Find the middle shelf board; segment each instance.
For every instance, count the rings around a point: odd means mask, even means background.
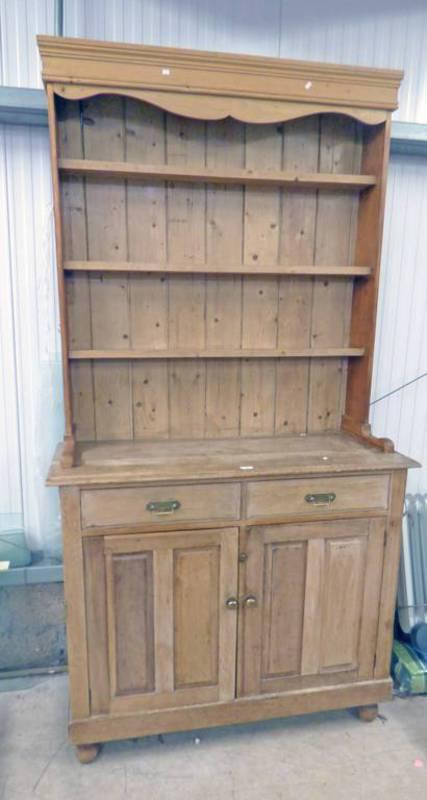
[[[300,173],[277,170],[227,169],[227,170],[202,167],[163,165],[154,165],[115,161],[111,162],[83,159],[60,159],[57,166],[61,172],[115,178],[130,178],[149,181],[175,181],[230,184],[248,184],[263,186],[285,186],[296,189],[316,188],[338,190],[355,190],[360,191],[376,185],[376,175],[325,173]]]
[[[74,350],[69,351],[69,358],[73,360],[107,360],[126,359],[130,360],[159,359],[206,359],[285,358],[324,358],[359,357],[364,355],[364,348],[350,347],[331,347],[319,349],[309,348],[285,350],[281,349],[259,349],[243,350],[231,349],[226,351],[222,350],[206,350],[202,351],[188,350],[169,351],[165,350],[98,350],[94,349]]]
[[[114,262],[110,261],[81,261],[73,260],[64,262],[63,266],[64,270],[74,271],[113,272],[168,273],[179,273],[253,275],[260,276],[266,275],[313,276],[325,276],[349,278],[354,277],[367,277],[373,272],[369,266],[289,266],[277,264],[260,265],[256,262],[249,264],[224,264],[220,265],[208,264],[167,264],[121,261]]]

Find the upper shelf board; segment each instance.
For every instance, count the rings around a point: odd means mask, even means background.
[[[240,264],[224,263],[220,265],[210,264],[169,264],[123,261],[81,261],[73,260],[64,262],[64,269],[70,271],[110,272],[173,273],[224,274],[261,275],[318,276],[328,276],[348,278],[355,277],[365,277],[372,274],[372,268],[365,266],[327,266],[323,265],[315,266],[292,266],[277,264],[260,264],[256,262],[249,264]]]
[[[232,169],[224,170],[200,167],[164,165],[150,165],[125,162],[112,162],[81,159],[59,159],[58,166],[61,172],[119,178],[133,178],[152,181],[176,181],[230,184],[248,184],[265,186],[283,185],[293,188],[317,188],[338,190],[343,189],[362,190],[376,185],[375,175],[319,173],[308,174],[270,170]]]
[[[277,349],[230,349],[226,351],[217,349],[203,350],[139,350],[135,349],[129,350],[97,350],[93,349],[73,350],[69,351],[69,358],[73,360],[117,360],[128,359],[133,360],[158,359],[228,359],[233,358],[237,359],[254,358],[258,359],[267,358],[322,358],[355,357],[363,356],[365,349],[356,347],[329,347],[325,348]]]

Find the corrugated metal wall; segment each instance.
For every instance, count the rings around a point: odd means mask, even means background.
[[[427,6],[425,0],[365,0],[349,3],[338,0],[305,0],[233,0],[117,0],[64,0],[64,31],[66,35],[235,52],[405,69],[406,75],[400,98],[400,108],[396,119],[422,122],[427,120],[427,61],[424,55],[427,50]]]
[[[0,283],[2,294],[0,321],[0,475],[0,526],[15,525],[23,513],[29,544],[34,549],[46,549],[53,555],[60,553],[58,496],[44,487],[44,481],[55,443],[62,435],[61,382],[59,352],[60,342],[57,310],[52,221],[52,206],[47,128],[0,125]],[[0,0],[1,81],[3,85],[41,86],[39,60],[35,43],[36,32],[55,33],[55,0],[18,0],[12,3],[7,0]]]
[[[55,553],[60,547],[56,491],[44,489],[43,480],[53,447],[61,434],[59,343],[52,246],[52,222],[47,135],[46,129],[0,127],[0,258],[1,284],[4,297],[0,319],[0,399],[1,471],[0,512],[23,511],[31,545]],[[294,0],[216,0],[68,0],[64,1],[64,35],[116,40],[400,68],[406,71],[397,118],[427,123],[427,8],[425,0],[409,0],[403,9],[400,0],[362,0],[348,5],[339,0],[305,3]],[[392,158],[387,205],[377,347],[373,392],[373,401],[427,370],[427,274],[425,269],[427,194],[427,159],[401,156]],[[5,85],[40,86],[39,65],[34,36],[37,32],[54,33],[57,18],[54,0],[0,0],[0,79]],[[374,432],[393,438],[399,449],[421,460],[426,466],[410,474],[409,491],[427,491],[427,379],[423,379],[371,407]]]

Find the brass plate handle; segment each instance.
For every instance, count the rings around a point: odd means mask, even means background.
[[[234,597],[229,597],[225,602],[226,607],[231,610],[235,610],[239,607],[239,603],[238,599]]]
[[[321,493],[305,494],[305,501],[310,504],[315,505],[328,505],[335,501],[337,495],[333,492],[326,493]]]
[[[159,515],[168,515],[172,514],[180,508],[181,504],[178,500],[174,499],[175,500],[154,501],[150,501],[146,506],[146,510],[154,514]]]
[[[243,601],[243,604],[245,608],[253,608],[257,606],[257,599],[255,595],[250,594],[245,597]]]

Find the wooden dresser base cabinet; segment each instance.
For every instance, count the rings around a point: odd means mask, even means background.
[[[153,530],[148,526],[128,532],[103,529],[90,532],[83,528],[81,510],[91,489],[74,486],[61,487],[64,528],[65,571],[71,690],[71,737],[82,760],[90,760],[101,741],[353,706],[362,708],[361,715],[374,718],[376,703],[391,696],[389,666],[400,538],[400,519],[407,471],[401,469],[387,475],[390,485],[386,509],[363,508],[363,496],[359,497],[360,510],[331,515],[330,506],[313,512],[310,506],[301,521],[295,521],[291,508],[284,507],[281,521],[254,525],[242,515],[233,522],[189,529]],[[249,487],[234,480],[229,485],[244,495]],[[322,479],[333,483],[333,475]]]
[[[65,432],[49,473],[48,484],[60,488],[62,513],[71,706],[70,735],[82,763],[92,761],[103,741],[354,706],[365,720],[375,718],[378,702],[390,696],[389,667],[406,472],[415,463],[395,452],[391,441],[373,436],[368,425],[391,114],[396,107],[401,72],[41,36],[39,40],[48,104],[62,352]]]

